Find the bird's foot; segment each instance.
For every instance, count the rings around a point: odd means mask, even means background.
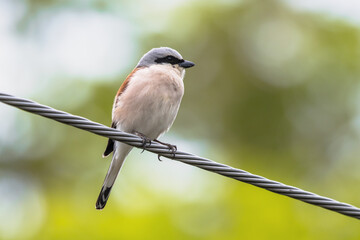
[[[153,141],[168,147],[171,151],[173,155],[172,159],[173,157],[173,159],[175,158],[175,154],[177,150],[177,146],[175,145],[174,145],[167,143],[162,142],[156,139]],[[158,155],[158,160],[161,161],[163,161],[159,158],[162,156]]]
[[[143,149],[141,153],[143,153],[146,149],[147,145],[150,146],[151,146],[151,139],[150,139],[146,136],[143,134],[139,132],[135,132],[135,136],[136,135],[142,139],[142,143],[141,148]]]

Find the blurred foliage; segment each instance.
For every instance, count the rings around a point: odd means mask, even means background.
[[[150,48],[158,46],[171,46],[196,63],[196,67],[187,71],[185,79],[185,94],[180,111],[171,132],[177,134],[174,141],[195,142],[194,153],[276,180],[359,206],[360,193],[358,189],[360,164],[358,160],[360,123],[359,119],[360,31],[358,27],[339,20],[331,20],[321,15],[298,12],[279,1],[189,2],[172,10],[163,20],[160,9],[142,17],[131,4],[121,1],[47,1],[29,0],[21,3],[27,8],[19,22],[21,32],[42,12],[80,8],[126,15],[133,21],[140,43],[137,59]],[[276,239],[360,239],[360,232],[356,220],[206,172],[169,161],[157,162],[155,156],[134,150],[121,173],[105,211],[95,211],[94,204],[110,159],[102,160],[100,156],[106,143],[106,139],[20,111],[11,129],[21,128],[20,134],[0,143],[1,168],[0,191],[3,195],[0,210],[0,238],[9,239]],[[109,125],[113,97],[127,72],[111,81],[95,83],[73,78],[73,88],[59,92],[52,98],[40,102]],[[147,31],[145,18],[154,15],[164,23],[162,31]],[[81,91],[86,101],[80,104],[71,103]],[[187,183],[184,190],[182,185],[167,186],[166,182],[176,182]],[[130,14],[121,8],[122,3],[133,10]]]

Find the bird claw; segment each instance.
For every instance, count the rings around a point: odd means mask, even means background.
[[[148,143],[149,148],[151,145],[151,139],[150,139],[143,134],[139,132],[135,132],[135,136],[136,135],[142,139],[142,145],[140,147],[143,149],[141,153],[143,153],[146,149]]]
[[[175,157],[176,151],[177,151],[177,147],[178,146],[167,143],[162,142],[156,139],[154,141],[165,146],[167,146],[173,155],[172,159],[176,158]],[[159,158],[162,156],[158,155],[158,160],[161,161],[163,161]]]

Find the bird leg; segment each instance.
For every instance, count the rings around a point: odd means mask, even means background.
[[[150,147],[151,145],[151,139],[150,139],[146,136],[143,134],[139,132],[136,131],[134,132],[135,134],[136,135],[142,139],[142,146],[141,146],[143,150],[142,151],[141,153],[143,153],[145,150],[147,146],[148,143]]]
[[[175,154],[177,150],[177,146],[175,145],[174,145],[167,143],[162,142],[157,139],[154,139],[153,141],[168,147],[171,151],[173,155],[173,159],[175,158]],[[159,158],[162,156],[158,155],[158,160],[161,161],[163,161]]]

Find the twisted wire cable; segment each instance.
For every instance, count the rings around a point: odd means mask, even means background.
[[[185,152],[179,151],[174,152],[166,146],[160,144],[151,140],[151,144],[146,145],[146,150],[167,158],[175,160],[212,172],[250,184],[267,190],[279,194],[286,196],[314,205],[345,215],[355,218],[360,219],[360,208],[325,197],[291,186],[256,175],[243,170],[234,168],[220,163]],[[82,117],[73,115],[26,99],[20,98],[0,92],[0,101],[4,103],[32,113],[37,114],[74,127],[102,136],[131,145],[139,148],[143,148],[143,139],[135,135],[127,133],[105,126]]]

